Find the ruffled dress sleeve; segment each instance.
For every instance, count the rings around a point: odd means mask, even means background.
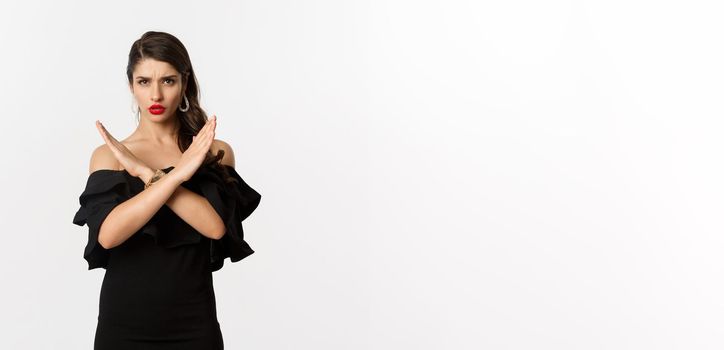
[[[95,171],[89,175],[85,188],[79,198],[80,206],[73,219],[73,223],[80,226],[88,225],[88,238],[83,255],[88,264],[88,270],[107,266],[110,250],[105,248],[98,243],[98,236],[102,223],[115,206],[132,197],[130,184],[123,171],[103,169]]]
[[[229,257],[231,262],[237,262],[255,252],[245,240],[242,223],[258,206],[262,196],[243,180],[233,166],[221,165],[227,169],[234,181],[226,182],[223,175],[218,169],[208,166],[202,167],[197,171],[192,179],[198,186],[201,193],[209,202],[225,223],[226,231],[222,238],[218,240],[211,240],[210,247],[212,272],[218,270],[223,266],[225,258]]]

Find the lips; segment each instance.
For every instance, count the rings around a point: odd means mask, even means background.
[[[158,104],[155,104],[149,107],[149,111],[153,114],[157,115],[158,114],[162,114],[165,110],[165,109],[162,105]]]

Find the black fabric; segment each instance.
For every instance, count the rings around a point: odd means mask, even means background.
[[[234,167],[223,165],[236,182],[226,183],[221,172],[210,166],[200,167],[190,180],[181,185],[206,198],[225,223],[227,230],[220,240],[212,240],[210,249],[211,253],[210,263],[213,271],[219,270],[224,265],[224,259],[229,258],[233,262],[237,262],[255,252],[245,240],[242,223],[258,206],[262,196],[243,180]],[[101,267],[106,268],[110,251],[101,246],[97,241],[101,224],[115,207],[143,190],[143,181],[125,171],[102,169],[89,174],[85,189],[79,198],[80,207],[73,218],[73,223],[80,226],[88,225],[88,238],[83,257],[88,261],[88,270]],[[157,213],[139,232],[152,236],[155,243],[161,247],[170,248],[181,245],[199,243],[202,236],[166,206],[162,206]],[[162,170],[167,173],[175,167],[171,166]]]
[[[121,244],[111,249],[104,249],[98,242],[98,233],[103,222],[113,208],[143,191],[143,181],[123,170],[98,170],[89,175],[85,188],[79,198],[80,207],[73,218],[73,223],[80,226],[88,225],[88,238],[83,255],[89,270],[102,267],[106,270],[100,295],[99,311],[95,342],[96,349],[143,349],[153,343],[156,349],[162,349],[166,343],[169,349],[223,349],[223,342],[217,318],[212,278],[212,272],[220,269],[227,257],[235,263],[255,252],[244,239],[242,223],[259,205],[262,196],[244,181],[233,167],[223,165],[236,181],[226,182],[219,170],[210,166],[203,166],[182,186],[206,198],[225,223],[226,231],[222,239],[214,240],[201,235],[165,205],[137,232]],[[174,166],[162,170],[169,173]]]
[[[201,194],[209,201],[226,225],[226,232],[220,240],[211,240],[211,261],[212,271],[218,270],[223,266],[225,258],[229,257],[232,262],[236,262],[255,252],[244,239],[242,223],[258,206],[262,197],[244,181],[233,167],[224,165],[232,177],[237,182],[227,183],[223,178],[223,174],[209,167],[199,170],[191,180],[199,185]]]
[[[101,224],[114,207],[128,199],[132,196],[127,172],[104,169],[92,172],[87,179],[86,188],[80,196],[79,201],[81,206],[73,218],[73,223],[80,226],[87,224],[88,228],[88,238],[83,257],[87,260],[89,270],[100,267],[106,267],[110,252],[98,243],[98,235]]]

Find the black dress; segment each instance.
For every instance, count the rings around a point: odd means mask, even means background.
[[[192,178],[180,185],[206,198],[226,224],[226,234],[219,240],[210,239],[202,235],[179,217],[166,205],[162,206],[147,224],[123,243],[111,249],[105,249],[97,241],[100,225],[115,206],[143,191],[144,183],[140,178],[132,176],[125,170],[97,170],[89,175],[85,189],[79,197],[80,207],[72,221],[77,225],[88,224],[88,240],[84,253],[89,270],[101,267],[106,270],[100,292],[98,320],[93,349],[223,349],[223,338],[217,318],[212,272],[221,269],[227,256],[234,263],[254,252],[244,239],[242,223],[260,204],[261,195],[245,183],[233,167],[222,164],[237,182],[226,182],[221,171],[207,165],[199,168]],[[162,170],[168,173],[174,166]]]

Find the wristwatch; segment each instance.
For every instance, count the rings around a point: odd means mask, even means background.
[[[159,169],[158,168],[150,180],[145,184],[144,189],[146,189],[156,182],[166,174],[163,170]]]

